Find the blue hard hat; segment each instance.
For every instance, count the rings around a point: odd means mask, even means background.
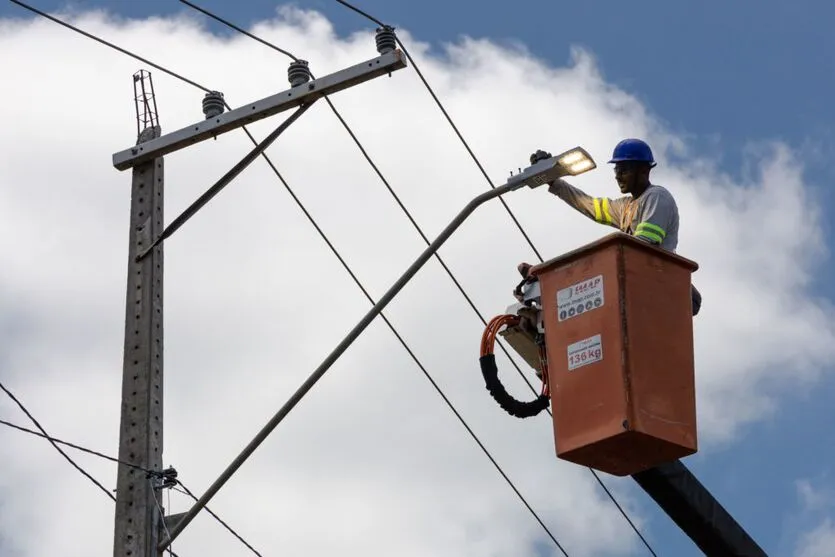
[[[632,138],[628,138],[619,142],[614,149],[612,159],[607,162],[614,163],[625,161],[636,161],[649,163],[651,167],[656,165],[651,149],[647,143],[639,139]]]

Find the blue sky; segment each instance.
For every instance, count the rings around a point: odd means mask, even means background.
[[[636,96],[676,132],[686,136],[701,154],[713,154],[722,169],[739,179],[748,142],[778,140],[809,151],[806,179],[815,188],[824,209],[835,200],[829,184],[835,177],[835,165],[828,161],[835,155],[834,112],[835,78],[829,69],[835,65],[835,38],[831,33],[835,4],[809,1],[671,2],[579,2],[575,4],[548,2],[389,2],[365,0],[358,5],[380,19],[407,27],[412,34],[435,44],[456,40],[462,35],[523,43],[534,55],[559,65],[567,62],[571,45],[583,45],[595,55],[606,80]],[[789,392],[774,420],[753,424],[737,442],[705,459],[697,456],[686,463],[771,555],[785,553],[794,540],[783,539],[791,516],[800,513],[797,493],[789,478],[809,478],[833,487],[831,462],[835,456],[835,434],[832,427],[835,382],[828,377],[812,391]],[[190,10],[175,1],[90,0],[70,3],[80,9],[103,7],[131,18]],[[244,3],[204,0],[199,4],[244,26],[274,14],[275,2],[252,0]],[[661,555],[698,555],[693,546],[661,514],[653,512],[653,544]],[[324,12],[341,34],[370,27],[367,21],[333,1],[313,0],[296,4]],[[819,270],[814,293],[828,300],[835,299],[835,286],[824,278],[834,270],[831,262]],[[30,13],[6,1],[0,4],[0,17],[30,17]],[[66,4],[49,0],[31,0],[41,10],[53,11]],[[835,228],[824,218],[827,246],[835,240]],[[809,524],[796,524],[789,527],[803,529]],[[228,30],[212,25],[220,34]]]
[[[532,2],[522,5],[498,2],[389,2],[369,0],[359,6],[384,21],[406,26],[425,40],[435,42],[456,40],[461,34],[522,42],[537,56],[564,64],[571,44],[587,45],[597,56],[608,80],[641,98],[674,127],[694,136],[736,169],[747,140],[781,138],[799,146],[810,141],[824,149],[820,162],[812,169],[831,179],[833,172],[826,159],[832,154],[831,101],[835,91],[835,77],[822,69],[835,65],[835,58],[828,23],[835,14],[835,6],[823,1],[800,0],[792,2],[742,0],[732,3],[710,0],[682,5],[648,0],[628,5],[611,1],[567,3]],[[102,7],[132,17],[192,11],[175,0],[76,0],[72,2],[41,0],[32,4],[47,11],[68,5],[79,9]],[[198,4],[243,26],[273,13],[276,2],[261,0],[233,3],[221,0],[205,0]],[[365,28],[368,21],[330,0],[310,0],[296,4],[325,12],[341,33]],[[0,4],[0,16],[26,16],[27,12],[11,3]],[[231,31],[219,25],[214,28],[224,34]]]

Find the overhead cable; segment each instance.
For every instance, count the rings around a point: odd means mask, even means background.
[[[436,94],[423,75],[415,61],[411,56],[400,38],[395,35],[397,43],[433,99],[473,160],[487,181],[491,188],[495,189],[495,186],[483,167]],[[601,487],[651,554],[656,557],[656,552],[619,503],[612,492],[605,484],[595,470],[589,467],[588,469]],[[518,220],[504,200],[499,199],[541,263],[544,260]],[[377,18],[344,0],[335,0],[340,4],[382,27],[390,27]],[[503,344],[499,342],[500,346],[511,362],[521,374],[519,367],[509,355]],[[536,394],[536,389],[526,380],[529,388]],[[551,415],[550,408],[545,410]]]
[[[381,314],[381,317],[404,347],[439,394],[451,409],[523,503],[551,539],[566,557],[569,557],[557,539],[519,491],[454,407],[393,326],[385,315]],[[374,303],[373,299],[362,285],[353,272],[300,201],[265,153],[262,154],[279,179],[325,241],[369,300]],[[114,48],[122,53],[147,63],[158,69],[163,67],[152,63],[128,51],[97,38],[75,27],[34,9],[18,0],[11,1],[33,11],[101,43]],[[208,93],[208,89],[167,70],[161,70],[190,84]],[[257,142],[248,131],[244,129],[256,146]]]
[[[97,457],[119,464],[127,466],[143,472],[149,475],[158,475],[159,472],[149,470],[137,465],[85,447],[53,437],[37,431],[0,419],[0,424],[28,434],[40,437],[48,440]],[[206,511],[237,538],[247,547],[260,557],[263,557],[258,552],[213,511],[207,507]],[[180,479],[176,479],[177,483],[182,489],[182,493],[188,495],[193,499],[197,499]]]
[[[56,438],[4,420],[0,419],[0,424],[16,429],[20,431],[44,438],[54,443],[61,444],[88,454],[96,456],[110,461],[116,463],[124,465],[143,472],[147,474],[154,474],[155,472],[129,462],[127,462],[91,449]]]
[[[38,421],[28,410],[18,398],[0,382],[0,390],[2,390],[7,394],[42,433],[44,437],[48,439],[52,445],[73,467],[86,477],[110,498],[114,501],[116,500],[115,496],[96,479],[79,465],[60,448],[57,443],[52,440]]]
[[[389,191],[426,244],[430,245],[430,241],[372,159],[354,132],[341,115],[327,95],[323,96],[334,113],[351,137],[365,158]],[[498,465],[437,384],[419,360],[389,321],[385,315],[381,313],[381,317],[386,323],[441,396],[505,478],[510,481]],[[187,0],[178,0],[182,3],[278,52],[287,56],[293,60],[299,60],[294,54],[271,43],[249,32],[220,16]],[[435,253],[434,256],[440,263],[471,307],[486,326],[487,322],[472,300],[439,254]],[[508,358],[518,371],[520,375],[530,388],[533,388],[516,363],[507,352],[504,346],[500,344]],[[376,303],[357,278],[353,278],[371,303]],[[521,495],[511,482],[511,486],[521,498]],[[534,513],[538,521],[544,526],[538,516]],[[553,540],[559,545],[558,541],[552,536]],[[533,511],[524,500],[526,506]]]
[[[373,160],[355,133],[342,116],[328,96],[324,95],[323,97],[341,124],[346,130],[364,157],[418,233],[426,245],[430,243],[429,239]],[[243,29],[230,21],[209,11],[187,0],[179,0],[180,2],[197,10],[209,17],[254,40],[294,60],[299,60],[295,55],[252,33]],[[483,325],[487,326],[487,321],[441,256],[437,252],[434,256],[481,321]],[[500,347],[525,383],[533,390],[534,388],[517,363],[512,357],[503,343],[498,342]]]
[[[207,506],[205,509],[212,517],[228,531],[253,553],[259,557],[264,557],[237,532],[231,527]],[[197,498],[182,482],[178,481],[183,493],[189,496],[192,500],[197,501]]]
[[[411,56],[399,37],[395,36],[397,42],[403,52],[428,91],[446,118],[452,128],[484,177],[492,189],[495,189],[495,185],[461,133],[458,128],[433,90],[426,80],[416,63]],[[500,198],[500,201],[538,259],[542,262],[543,258],[506,202]],[[363,16],[382,27],[390,27],[380,21],[372,16],[349,3],[342,0],[335,0],[339,3]]]

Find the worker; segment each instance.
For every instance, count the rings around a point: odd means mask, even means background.
[[[614,164],[615,179],[623,196],[613,199],[606,197],[592,197],[560,178],[550,183],[547,191],[557,196],[579,212],[601,224],[611,226],[644,241],[674,253],[677,247],[679,228],[679,214],[675,199],[666,188],[650,183],[650,172],[656,165],[650,146],[640,139],[629,138],[621,141],[615,146],[610,164]],[[701,306],[701,295],[695,287],[691,285],[692,305],[692,315],[697,315]],[[531,155],[531,164],[550,156],[542,150]],[[529,264],[524,263],[519,266],[520,273],[526,277],[530,268]]]

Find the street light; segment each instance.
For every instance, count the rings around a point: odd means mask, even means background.
[[[496,194],[482,200],[482,202],[516,189],[525,185],[534,188],[544,184],[549,184],[554,181],[565,176],[575,176],[589,171],[596,168],[596,164],[588,152],[583,148],[578,146],[556,156],[541,150],[536,152],[531,158],[533,164],[518,174],[509,178],[506,184],[482,195]],[[477,197],[474,202],[480,198]]]
[[[586,150],[579,146],[562,154],[557,157],[559,163],[566,171],[568,175],[575,176],[596,168],[595,162]]]
[[[596,164],[588,152],[583,148],[578,146],[554,157],[550,153],[540,150],[531,156],[532,167],[536,170],[539,163],[544,161],[548,163],[551,168],[546,174],[549,182],[568,175],[575,176],[589,171],[596,168]],[[542,184],[531,184],[531,188]]]
[[[543,152],[548,157],[537,161],[516,175],[510,176],[505,184],[481,194],[469,202],[464,208],[367,313],[278,411],[208,489],[170,530],[164,541],[159,544],[158,550],[163,551],[179,534],[284,418],[388,304],[470,215],[478,207],[487,201],[527,185],[532,188],[547,184],[566,175],[577,175],[595,168],[595,164],[590,155],[580,147],[575,148],[556,157]]]

